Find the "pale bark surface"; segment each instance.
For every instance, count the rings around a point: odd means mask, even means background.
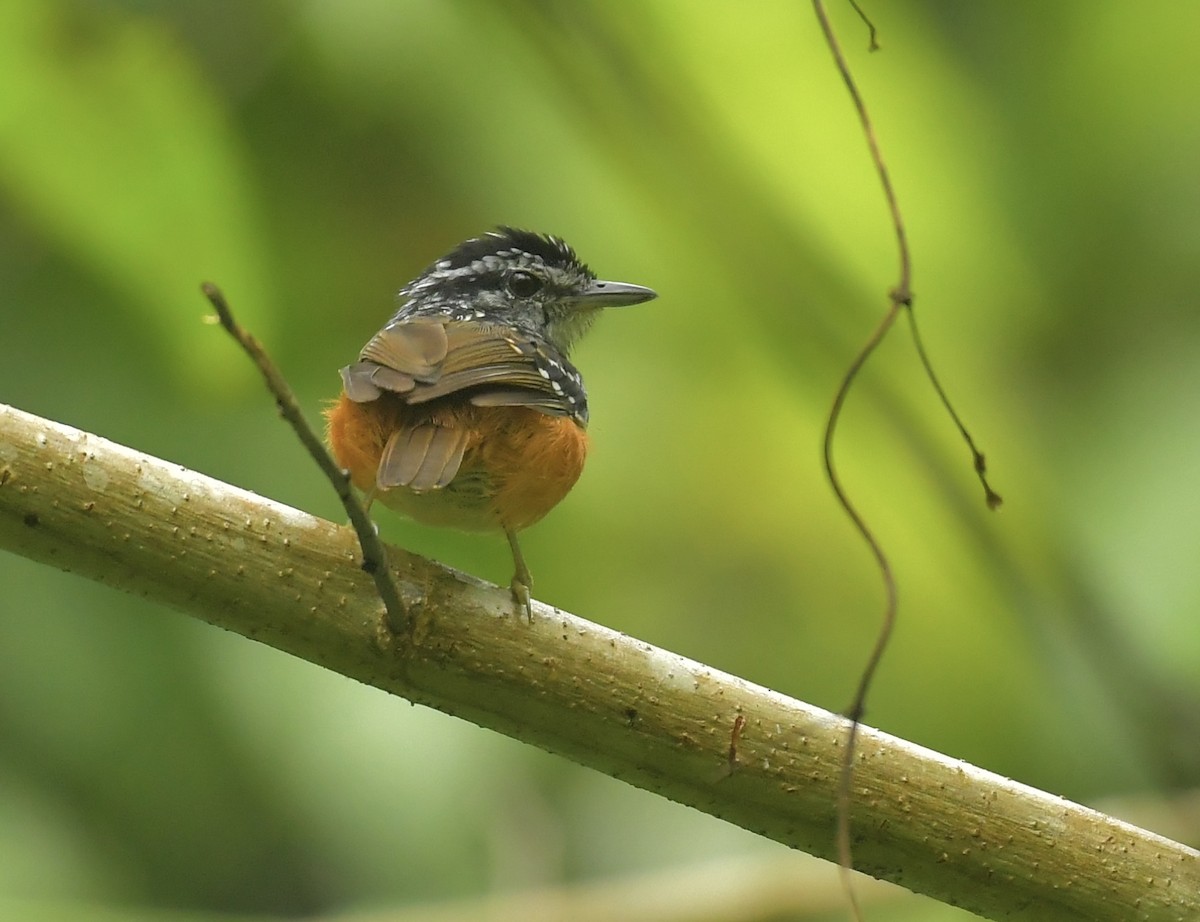
[[[87,433],[0,405],[0,548],[157,601],[366,683],[512,736],[815,855],[832,859],[839,762],[847,724],[841,717],[535,602],[533,623],[515,615],[507,592],[392,548],[392,564],[412,621],[411,635],[395,638],[382,627],[382,608],[371,579],[358,568],[358,545],[350,530]],[[1194,920],[1200,918],[1200,853],[1183,845],[864,726],[861,732],[854,781],[854,855],[856,868],[997,920]],[[733,760],[729,749],[737,717],[745,718]]]

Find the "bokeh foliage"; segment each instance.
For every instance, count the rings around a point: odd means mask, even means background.
[[[6,0],[0,21],[0,399],[336,519],[338,504],[286,430],[242,356],[204,317],[199,281],[216,280],[288,375],[315,419],[344,365],[387,315],[397,287],[458,240],[504,222],[564,235],[602,275],[655,286],[659,301],[605,318],[577,351],[592,394],[594,457],[572,497],[523,540],[541,599],[834,710],[846,704],[876,628],[881,591],[868,557],[832,501],[818,463],[821,426],[839,374],[884,307],[897,270],[883,203],[850,108],[806,3],[341,0],[245,3]],[[989,515],[961,447],[897,330],[850,400],[838,451],[845,479],[891,553],[901,586],[902,620],[868,708],[871,724],[1075,799],[1166,793],[1200,785],[1200,423],[1200,120],[1195,113],[1195,45],[1200,9],[1174,3],[1033,5],[909,1],[872,8],[886,50],[871,57],[855,16],[832,5],[896,180],[915,254],[915,290],[927,345],[987,455],[1006,507]],[[114,592],[5,556],[0,573],[0,913],[24,901],[285,914],[407,902],[608,875],[770,847],[727,827],[472,727],[416,708]],[[423,530],[381,513],[384,537],[503,583],[510,573],[504,541]]]

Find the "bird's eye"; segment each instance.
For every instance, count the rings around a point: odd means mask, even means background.
[[[538,292],[542,287],[542,281],[528,272],[516,271],[508,275],[507,284],[508,291],[515,297],[522,298],[529,298]]]

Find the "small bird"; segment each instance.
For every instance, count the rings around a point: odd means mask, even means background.
[[[602,308],[638,304],[657,297],[651,288],[598,279],[561,238],[504,227],[462,243],[400,290],[401,307],[361,351],[358,361],[341,369],[343,393],[326,411],[328,440],[337,461],[364,494],[421,523],[473,531],[504,531],[516,565],[510,588],[515,602],[532,618],[532,579],[519,548],[517,532],[536,523],[568,493],[581,474],[587,451],[588,404],[582,376],[568,358],[572,346],[586,332]]]

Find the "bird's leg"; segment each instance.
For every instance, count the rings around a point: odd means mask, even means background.
[[[525,610],[528,619],[532,622],[532,607],[531,600],[532,578],[521,552],[515,531],[505,526],[504,530],[513,555],[515,570],[510,586],[511,591],[514,601]]]

